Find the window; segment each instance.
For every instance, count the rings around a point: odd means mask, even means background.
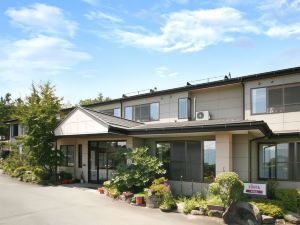
[[[132,120],[133,120],[133,107],[129,106],[131,107],[125,107],[125,119]]]
[[[287,143],[283,143],[279,144],[261,144],[259,150],[259,177],[265,179],[269,179],[288,180],[289,178],[289,144]]]
[[[186,119],[190,118],[190,99],[188,98],[179,98],[178,101],[178,118],[181,119]]]
[[[78,147],[78,168],[82,168],[82,144],[79,144]]]
[[[159,107],[159,103],[152,103],[150,106],[150,120],[153,121],[158,121],[159,119],[159,114],[160,112]]]
[[[262,113],[266,113],[266,88],[258,88],[256,89],[252,89],[252,113],[255,114]]]
[[[215,141],[174,141],[172,142],[165,142],[157,143],[156,148],[156,154],[160,161],[162,161],[167,172],[166,177],[172,180],[178,180],[200,182],[202,181],[209,182],[213,181],[215,174]],[[202,155],[202,145],[204,145],[204,158]]]
[[[100,111],[106,114],[111,115],[117,117],[121,117],[121,109],[119,108],[116,108],[107,110]]]
[[[61,145],[60,150],[62,151],[63,155],[62,165],[65,166],[69,167],[73,167],[74,165],[74,146],[72,145]]]
[[[126,119],[143,122],[154,121],[160,120],[159,119],[159,103],[152,103],[150,104],[146,104],[133,106],[125,107],[125,119]]]
[[[17,137],[19,134],[19,125],[17,124],[13,124],[12,131],[12,135],[13,137]]]
[[[300,87],[299,83],[294,85],[288,85],[272,87],[252,89],[251,93],[252,99],[252,107],[251,105],[252,114],[269,113],[274,113],[291,112],[300,111]]]
[[[215,141],[204,141],[204,156],[203,175],[203,181],[206,182],[213,182],[216,175],[215,171],[216,167],[216,145]]]
[[[164,169],[166,169],[166,175],[164,176],[169,177],[170,175],[170,158],[171,144],[169,143],[157,143],[157,150],[156,155],[157,157],[163,164]]]

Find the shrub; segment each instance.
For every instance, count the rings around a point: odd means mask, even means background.
[[[277,219],[284,218],[284,216],[285,212],[283,207],[280,202],[272,200],[253,200],[255,201],[250,203],[255,204],[260,211],[261,214],[271,216]]]
[[[37,182],[48,180],[50,179],[50,173],[44,169],[40,167],[35,167],[32,172],[33,173],[33,177],[34,175]]]
[[[176,207],[176,202],[172,194],[170,193],[168,193],[164,195],[162,204],[161,204],[159,208],[166,210],[175,209]]]
[[[116,169],[111,180],[121,192],[126,191],[130,191],[134,193],[141,192],[145,188],[149,186],[158,175],[162,175],[166,172],[163,168],[162,164],[156,157],[149,154],[148,152],[148,148],[137,148],[132,150],[128,150],[125,154],[126,154],[127,159],[130,159],[131,163],[130,165],[123,163],[119,164]]]
[[[227,207],[232,203],[240,200],[242,196],[243,186],[244,186],[243,182],[239,179],[239,177],[236,173],[232,172],[225,172],[220,174],[216,177],[215,182],[209,185],[208,194],[209,196],[212,195],[218,196],[222,201],[225,207],[226,206]]]
[[[20,177],[21,176],[26,172],[27,168],[23,166],[19,166],[21,167],[17,167],[11,175],[13,176],[11,177]]]
[[[267,194],[268,198],[273,199],[275,198],[275,191],[278,186],[278,181],[270,179],[269,181],[268,179],[266,186],[267,190]]]
[[[196,195],[198,196],[193,196],[190,198],[185,198],[184,201],[184,205],[183,212],[187,214],[191,212],[193,210],[199,207],[200,205],[200,201],[202,200],[201,195]]]
[[[72,174],[64,171],[61,171],[59,174],[61,180],[71,180],[72,178]]]
[[[275,193],[275,198],[281,201],[282,201],[282,203],[285,208],[286,209],[292,211],[299,211],[300,207],[300,189],[276,189],[274,195]]]

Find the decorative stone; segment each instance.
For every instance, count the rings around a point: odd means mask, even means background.
[[[285,225],[286,224],[284,219],[276,219],[275,224],[276,225]]]
[[[285,218],[285,220],[293,224],[300,224],[300,216],[299,214],[288,211],[284,218]]]
[[[225,211],[215,210],[210,210],[208,214],[210,216],[215,217],[222,218],[222,216],[224,212]]]
[[[233,224],[252,225],[260,225],[262,222],[262,218],[259,212],[259,210],[256,206],[251,204],[247,202],[237,202],[239,203],[234,203],[229,206],[226,210],[223,215],[223,219],[226,224]]]
[[[271,217],[272,216],[262,215],[262,223],[265,224],[275,224],[275,218]]]
[[[190,214],[193,215],[204,215],[204,211],[202,210],[192,210]]]
[[[177,203],[177,212],[179,213],[183,213],[184,211],[183,212],[184,208],[184,202],[179,202],[181,203]]]

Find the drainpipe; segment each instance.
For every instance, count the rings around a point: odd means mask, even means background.
[[[193,100],[194,109],[193,112],[194,115],[193,116],[194,120],[196,120],[196,97],[194,97]]]
[[[243,120],[245,120],[245,85],[243,81],[240,83],[242,84],[242,88],[243,96],[242,100],[243,114]]]
[[[123,118],[123,103],[121,99],[120,102],[120,109],[121,113],[120,117]]]

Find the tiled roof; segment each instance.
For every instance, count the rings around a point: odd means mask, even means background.
[[[82,109],[93,116],[109,125],[115,126],[123,128],[130,128],[144,124],[137,122],[121,118],[117,117],[101,112],[100,112],[86,108],[80,107]]]
[[[253,122],[254,123],[258,121],[252,120],[201,120],[203,121],[199,120],[197,121],[187,121],[177,122],[161,123],[141,124],[137,126],[131,127],[130,130],[149,129],[171,128],[175,128],[192,127],[197,127],[215,125],[219,125],[234,124],[249,123]]]

